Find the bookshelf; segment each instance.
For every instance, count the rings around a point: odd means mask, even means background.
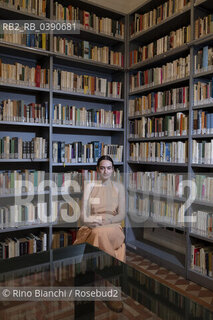
[[[93,4],[86,0],[66,2],[62,0],[58,2],[52,0],[28,2],[29,7],[16,8],[10,1],[0,1],[1,19],[33,19],[46,21],[64,19],[64,13],[74,20],[80,20],[80,34],[49,34],[42,43],[37,44],[33,38],[33,45],[21,38],[14,42],[4,34],[0,34],[1,62],[1,72],[4,68],[19,72],[21,67],[24,73],[30,72],[30,79],[35,78],[37,83],[25,78],[13,79],[7,79],[5,73],[1,73],[0,82],[1,99],[0,104],[0,136],[1,146],[7,146],[7,154],[2,153],[0,198],[1,205],[0,218],[1,225],[0,234],[1,250],[6,252],[5,258],[9,258],[20,253],[18,249],[20,242],[27,237],[22,254],[30,253],[29,247],[34,243],[34,252],[41,256],[42,251],[51,249],[54,236],[55,240],[54,247],[72,243],[75,239],[77,223],[70,223],[66,224],[56,219],[51,220],[51,215],[57,206],[57,210],[61,210],[67,198],[80,201],[82,194],[82,187],[75,192],[63,191],[60,187],[57,195],[53,187],[44,186],[42,190],[37,189],[33,191],[27,188],[30,178],[33,182],[39,174],[43,174],[46,180],[53,180],[61,187],[61,176],[70,174],[70,178],[82,183],[79,172],[84,172],[84,179],[95,179],[96,160],[91,142],[99,141],[99,155],[104,146],[108,146],[108,151],[114,157],[116,170],[125,173],[125,163],[126,97],[125,86],[127,76],[125,72],[126,64],[126,18],[124,14]],[[58,156],[57,161],[53,162],[53,143],[64,141],[64,148],[71,146],[70,154],[74,154],[74,144],[80,142],[84,145],[90,145],[90,151],[89,158],[81,159],[76,154],[72,161],[66,161]],[[34,145],[29,142],[36,137],[42,137],[47,142],[45,146],[46,158],[34,157]],[[16,137],[19,144],[23,142],[27,145],[24,154],[20,159],[10,151],[10,139]],[[67,110],[64,114],[55,113],[56,117],[54,121],[54,106],[66,106]],[[61,53],[54,44],[61,41],[68,50]],[[13,185],[14,176],[18,173],[21,185]],[[123,147],[118,158],[116,154],[116,147],[110,147],[111,145]],[[17,226],[11,218],[13,211],[19,222]],[[58,241],[58,235],[65,234],[63,244]],[[32,207],[24,207],[24,202],[33,201]],[[65,82],[64,75],[69,75],[69,82]],[[79,115],[82,111],[85,119],[79,119]],[[43,2],[42,10],[46,7],[44,11],[38,11]],[[74,106],[72,114],[68,112]],[[44,213],[44,221],[40,219]],[[97,89],[91,88],[95,84]],[[47,107],[41,112],[43,106]],[[37,10],[32,6],[37,5]]]
[[[212,79],[213,73],[211,56],[212,40],[212,27],[211,16],[213,12],[212,1],[205,0],[189,1],[175,1],[174,11],[169,7],[172,2],[147,0],[143,5],[137,8],[128,15],[129,32],[128,37],[129,60],[128,65],[129,74],[127,116],[127,159],[129,212],[139,211],[141,215],[141,224],[136,225],[131,216],[131,212],[128,213],[126,239],[128,247],[186,277],[187,278],[211,289],[213,282],[211,270],[212,222],[212,200],[208,193],[212,182],[211,138],[212,139],[211,113],[213,109],[212,99]],[[180,195],[162,192],[167,185],[169,193],[176,183],[168,180],[168,175],[177,176],[183,175],[182,179],[192,179],[197,186],[198,194],[189,207],[185,208],[186,201],[189,196],[189,192],[184,187],[184,192]],[[169,204],[171,200],[175,206],[181,205],[183,210],[197,219],[192,228],[186,223],[181,224],[175,223],[177,217],[174,212],[169,212]],[[180,67],[182,58],[186,58],[189,54],[190,58],[187,63],[188,72],[175,79],[170,79],[167,73],[166,81],[162,81],[166,73],[173,69],[166,68],[172,63],[175,68],[175,62],[178,58]],[[186,157],[177,163],[172,160],[172,149],[168,144],[187,142]],[[172,122],[178,113],[182,114],[187,117],[187,127],[184,135],[177,134],[177,121]],[[181,101],[175,99],[174,90],[182,91]],[[153,77],[157,76],[161,67],[161,74],[160,83],[153,82]],[[161,122],[167,116],[171,124],[164,123],[162,131]],[[150,128],[150,119],[157,119]],[[152,75],[145,70],[155,69]],[[174,38],[179,34],[179,38],[174,45]],[[157,216],[153,214],[158,207]],[[185,30],[182,34],[178,29]],[[189,25],[191,30],[186,31]],[[199,149],[202,154],[198,155]],[[139,175],[142,171],[144,176]]]

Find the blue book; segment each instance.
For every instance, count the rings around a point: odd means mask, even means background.
[[[99,143],[100,145],[99,141],[92,141],[93,145],[93,149],[94,155],[93,153],[94,162],[97,162],[99,157]]]
[[[210,116],[210,134],[212,134],[213,132],[213,113],[211,113]]]
[[[85,59],[89,59],[89,42],[87,41],[83,41],[83,48],[84,46],[83,57]]]
[[[58,142],[58,163],[61,163],[61,142]]]
[[[204,46],[206,47],[203,47],[203,55],[202,64],[203,68],[208,68],[208,46]]]
[[[165,143],[165,148],[166,158],[166,162],[170,162],[171,161],[170,154],[170,143]]]
[[[211,114],[207,113],[206,116],[206,134],[210,134],[210,130],[211,122],[210,124],[211,120]]]

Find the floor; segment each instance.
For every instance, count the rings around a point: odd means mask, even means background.
[[[130,251],[127,251],[127,263],[139,270],[141,270],[146,274],[168,286],[185,295],[197,302],[209,308],[213,311],[213,291],[207,289],[178,275],[173,272],[166,269],[162,267],[159,267],[156,263],[152,263],[151,261],[140,256]]]
[[[130,251],[127,251],[127,263],[136,269],[141,271],[151,277],[183,294],[205,306],[212,310],[213,315],[213,292],[181,277],[173,272],[161,267],[147,259],[135,254]],[[7,310],[7,302],[3,303],[3,304],[6,309],[5,311],[1,310],[1,320],[70,320],[74,319],[74,303],[70,301],[60,301],[48,302],[46,301],[41,304],[37,302],[30,302],[21,304],[14,302],[14,306],[10,306]],[[126,295],[122,297],[123,305],[123,309],[122,313],[115,313],[108,308],[104,302],[100,301],[95,301],[95,320],[161,320],[149,310]],[[180,319],[167,315],[162,319],[173,320]],[[202,320],[208,320],[203,318],[202,318]]]

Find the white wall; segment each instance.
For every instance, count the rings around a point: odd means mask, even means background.
[[[116,10],[121,12],[125,13],[125,14],[130,12],[139,6],[143,4],[146,0],[90,0],[90,2],[104,6],[110,9]]]

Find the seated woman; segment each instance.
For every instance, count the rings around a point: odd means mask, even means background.
[[[126,250],[124,241],[125,237],[121,225],[121,223],[125,216],[125,194],[123,184],[110,180],[114,170],[113,160],[110,157],[105,155],[99,158],[97,164],[97,169],[99,180],[97,181],[88,183],[84,190],[81,212],[81,219],[84,225],[79,230],[74,244],[79,244],[85,242],[97,247],[118,259],[124,262],[126,257],[125,253]]]

